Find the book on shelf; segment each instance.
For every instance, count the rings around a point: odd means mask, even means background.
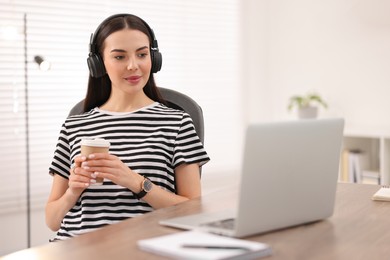
[[[368,170],[364,170],[363,172],[362,170],[362,183],[367,184],[380,184],[380,177],[379,170],[371,170],[373,171]]]
[[[348,182],[349,178],[349,150],[343,150],[342,153],[340,174],[339,180],[343,182]]]
[[[343,182],[360,183],[380,184],[380,176],[379,171],[375,171],[369,170],[369,159],[367,154],[359,150],[350,150],[346,149],[342,151],[340,167],[340,171],[339,180]]]
[[[146,239],[140,240],[137,242],[139,249],[156,254],[176,259],[256,259],[270,255],[272,250],[270,246],[263,243],[228,237],[224,237],[219,235],[194,230],[192,231],[184,231],[172,234]]]

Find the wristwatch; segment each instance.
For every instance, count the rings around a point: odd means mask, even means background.
[[[153,183],[146,177],[145,177],[141,185],[141,191],[138,193],[134,193],[134,194],[137,199],[141,199],[142,198],[152,189],[153,185]]]

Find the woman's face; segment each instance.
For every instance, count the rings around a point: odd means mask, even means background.
[[[116,89],[129,94],[133,94],[138,91],[143,89],[149,78],[151,70],[151,60],[149,46],[149,40],[146,34],[138,30],[128,29],[124,29],[113,33],[105,39],[103,47],[103,58],[105,67],[108,75],[112,83],[112,90]]]

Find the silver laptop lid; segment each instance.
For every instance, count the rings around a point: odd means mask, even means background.
[[[333,214],[334,205],[344,124],[344,119],[312,119],[272,123],[263,123],[253,124],[248,127],[246,135],[240,195],[236,223],[236,236],[246,236],[252,234],[274,230],[327,218]]]

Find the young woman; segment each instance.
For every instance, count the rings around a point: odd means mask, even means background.
[[[201,196],[200,173],[199,167],[210,159],[196,133],[192,121],[187,113],[166,107],[158,91],[152,74],[160,70],[161,58],[153,31],[141,18],[128,14],[118,14],[105,19],[92,36],[88,64],[91,72],[85,101],[84,114],[69,117],[62,126],[59,139],[49,171],[53,178],[52,188],[46,207],[46,222],[49,228],[58,232],[54,240],[62,240],[132,217]],[[110,154],[96,153],[86,157],[80,156],[80,141],[86,138],[102,138],[110,142]],[[103,185],[93,185],[97,176],[105,178]]]

